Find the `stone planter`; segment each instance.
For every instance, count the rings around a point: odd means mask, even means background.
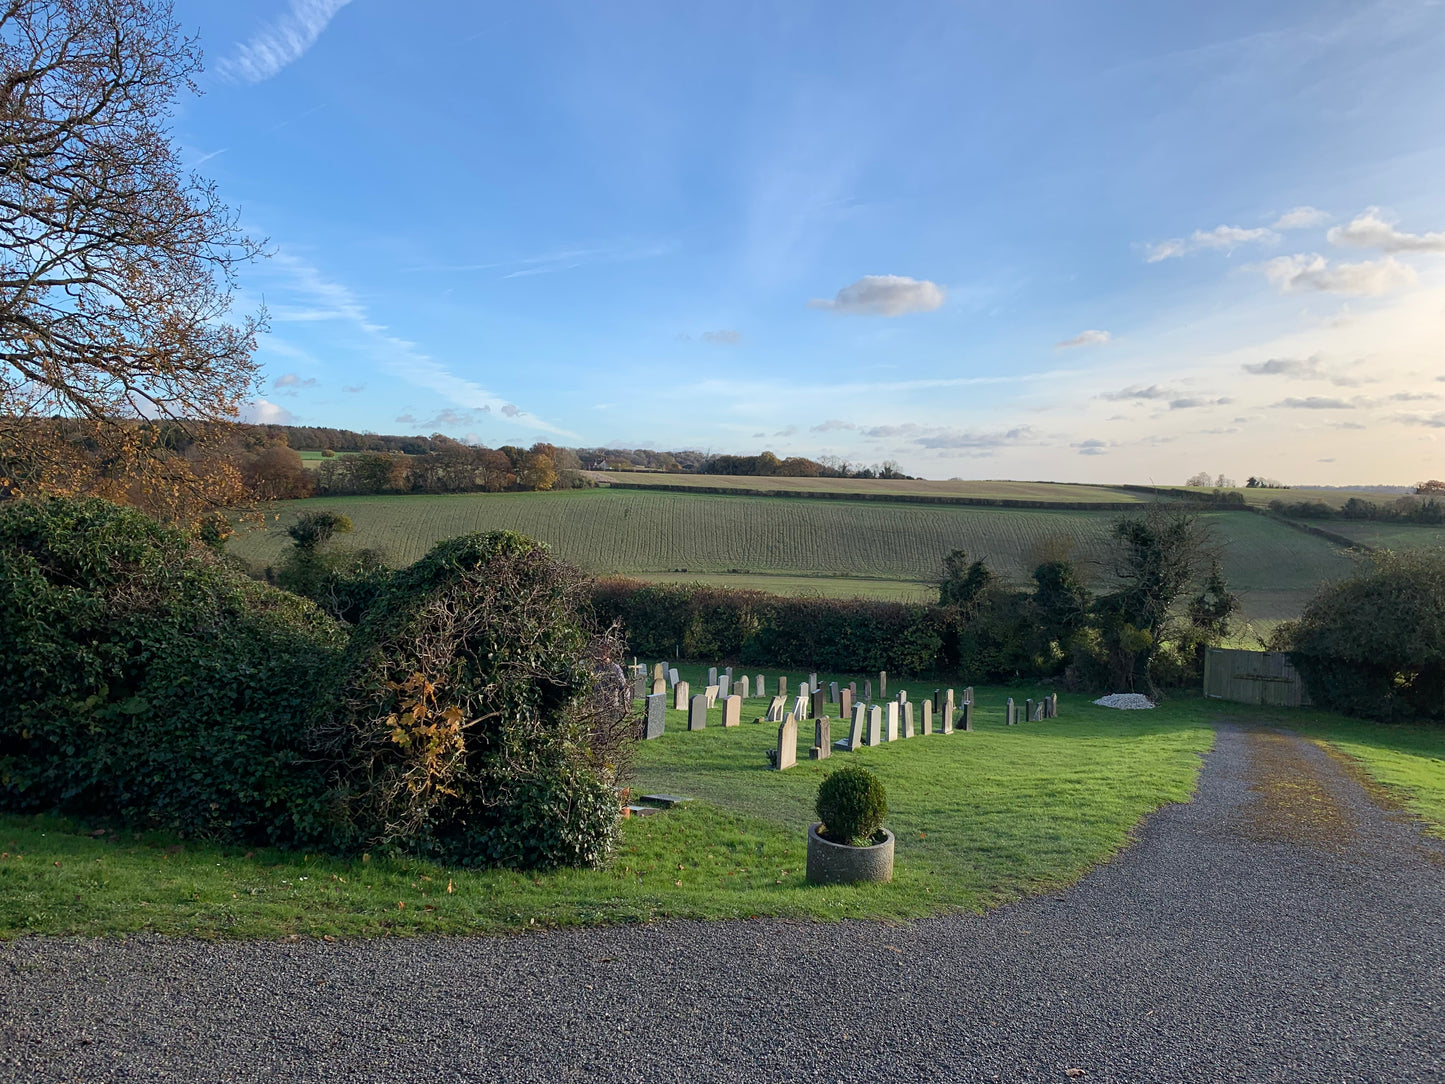
[[[810,826],[808,838],[806,880],[812,884],[886,883],[891,881],[894,861],[894,836],[888,829],[881,829],[884,840],[871,846],[857,847],[830,842],[818,834],[819,822]]]

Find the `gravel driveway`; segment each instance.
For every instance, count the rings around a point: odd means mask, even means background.
[[[1225,726],[1207,763],[1196,802],[1166,808],[1146,822],[1137,845],[1066,893],[1026,901],[981,917],[950,917],[911,924],[680,923],[490,939],[290,944],[29,940],[0,947],[0,1081],[338,1081],[1038,1081],[1227,1082],[1298,1081],[1441,1081],[1445,1072],[1445,848],[1381,808],[1326,753],[1296,737]]]

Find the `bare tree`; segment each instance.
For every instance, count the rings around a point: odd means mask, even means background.
[[[119,494],[155,470],[158,484],[172,489],[198,481],[197,460],[168,455],[145,423],[146,419],[232,420],[254,385],[253,349],[265,314],[231,320],[236,265],[260,254],[260,244],[244,235],[212,184],[182,168],[167,126],[175,96],[193,90],[201,58],[194,40],[181,36],[168,0],[0,0],[0,458],[1,494],[30,490]]]

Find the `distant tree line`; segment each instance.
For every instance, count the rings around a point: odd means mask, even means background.
[[[1270,502],[1269,509],[1275,513],[1297,519],[1396,522],[1436,525],[1445,524],[1445,499],[1405,495],[1388,502],[1377,502],[1352,496],[1338,509],[1320,501],[1285,502],[1277,499]]]

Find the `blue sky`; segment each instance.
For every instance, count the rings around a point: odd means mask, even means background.
[[[1438,3],[989,4],[909,3],[480,4],[431,0],[177,0],[176,13],[207,53],[202,97],[182,101],[174,128],[187,163],[211,178],[275,255],[243,272],[241,305],[269,307],[265,382],[249,416],[390,432],[441,432],[485,443],[559,443],[893,459],[920,476],[1179,482],[1199,469],[1306,483],[1406,483],[1445,472],[1445,9]]]

